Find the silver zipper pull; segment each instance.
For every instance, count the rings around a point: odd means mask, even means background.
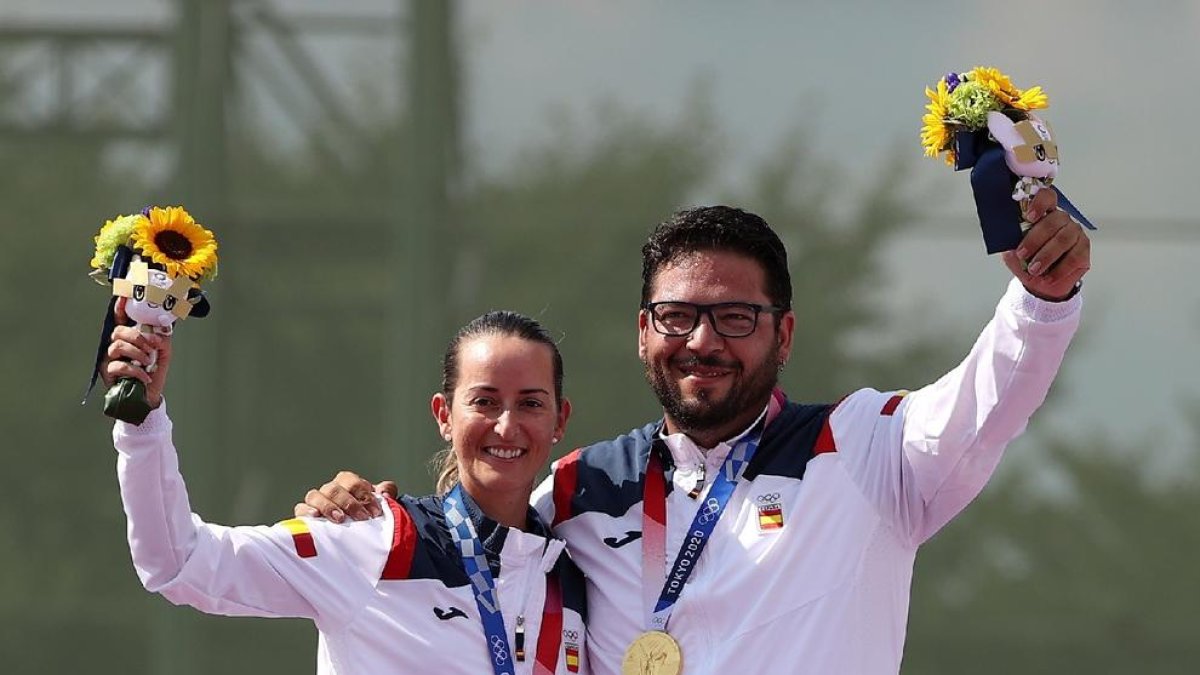
[[[515,638],[515,653],[517,662],[523,662],[525,658],[525,635],[524,624],[525,620],[523,615],[518,615],[516,619]]]
[[[698,475],[697,481],[692,489],[688,494],[689,497],[694,500],[698,498],[705,484],[706,472],[705,464],[701,463],[697,471]]]

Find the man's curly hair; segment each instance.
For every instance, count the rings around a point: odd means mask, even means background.
[[[725,251],[746,256],[758,262],[763,269],[766,281],[766,293],[771,303],[785,311],[791,309],[792,289],[785,248],[778,236],[761,217],[741,209],[719,205],[681,210],[656,227],[642,249],[642,304],[650,302],[653,282],[660,269],[693,253],[709,251]]]

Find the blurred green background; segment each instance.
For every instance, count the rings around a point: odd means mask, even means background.
[[[1,459],[6,493],[0,515],[0,673],[288,673],[313,671],[316,632],[304,622],[202,617],[142,591],[129,562],[106,421],[96,401],[78,406],[108,294],[85,277],[94,233],[106,219],[151,204],[184,204],[221,241],[221,277],[208,287],[215,313],[181,327],[168,395],[194,508],[210,520],[232,524],[279,521],[305,492],[345,467],[425,493],[433,484],[425,462],[440,443],[427,413],[442,347],[454,328],[491,307],[534,314],[560,337],[575,414],[565,445],[581,445],[639,425],[658,414],[634,352],[640,244],[652,226],[680,206],[727,201],[760,213],[782,233],[791,251],[799,320],[797,352],[783,379],[792,398],[830,401],[859,386],[913,389],[960,359],[1002,291],[1007,273],[981,250],[966,178],[920,156],[917,137],[925,87],[948,70],[1000,66],[1021,86],[1044,85],[1065,158],[1060,184],[1103,230],[1096,235],[1085,322],[1056,390],[979,501],[924,549],[918,560],[904,673],[1192,673],[1200,653],[1200,488],[1197,484],[1200,294],[1187,267],[1199,252],[1193,120],[1200,12],[1196,3],[1034,2],[776,3],[493,2],[189,0],[4,0],[0,5],[0,291],[4,330]]]

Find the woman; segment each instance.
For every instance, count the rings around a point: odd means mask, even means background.
[[[112,377],[136,377],[147,384],[147,401],[155,408],[140,427],[118,421],[114,430],[122,497],[129,522],[129,541],[137,573],[146,589],[212,614],[311,618],[320,630],[319,673],[414,672],[472,673],[586,673],[583,645],[584,595],[582,577],[528,503],[535,479],[565,428],[571,405],[562,395],[562,359],[551,337],[533,320],[513,312],[490,312],[467,324],[451,341],[444,356],[442,390],[432,398],[432,412],[443,437],[451,443],[435,496],[378,499],[385,518],[339,524],[322,520],[294,519],[271,526],[227,527],[205,523],[191,513],[171,437],[171,424],[162,395],[170,360],[170,339],[116,328],[105,373]],[[151,375],[129,361],[146,363],[152,349],[159,349],[158,370]]]

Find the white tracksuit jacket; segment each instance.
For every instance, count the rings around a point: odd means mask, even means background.
[[[164,404],[137,427],[118,421],[114,429],[121,493],[128,520],[128,537],[135,568],[144,586],[178,604],[187,604],[208,613],[240,616],[301,617],[313,620],[320,632],[317,673],[346,675],[400,673],[491,674],[492,667],[473,594],[442,517],[440,499],[432,497],[382,501],[384,517],[340,524],[314,519],[295,519],[271,526],[228,527],[206,523],[192,513],[171,437],[172,426]],[[563,550],[562,541],[497,525],[467,503],[493,568],[511,648],[515,649],[515,621],[524,614],[526,659],[512,664],[517,674],[587,673],[583,641],[583,580]],[[544,614],[543,602],[552,582],[563,599],[561,613]],[[539,651],[542,628],[548,629],[545,647]]]
[[[976,497],[996,467],[1005,446],[1025,429],[1028,420],[1045,398],[1078,323],[1081,296],[1059,304],[1034,299],[1014,280],[965,361],[939,380],[910,394],[860,389],[834,406],[785,405],[771,423],[675,608],[668,630],[681,644],[685,674],[694,675],[763,674],[878,675],[898,672],[901,662],[916,549]],[[730,448],[728,441],[705,453],[683,435],[661,438],[659,421],[618,438],[573,452],[555,463],[554,472],[533,495],[536,506],[566,544],[587,578],[589,655],[593,672],[602,675],[620,674],[623,650],[647,627],[641,563],[642,503],[648,452],[661,453],[668,478],[666,551],[668,564],[673,562],[698,506]],[[688,497],[702,465],[708,477],[699,501]],[[652,595],[656,598],[664,578],[656,579]]]

